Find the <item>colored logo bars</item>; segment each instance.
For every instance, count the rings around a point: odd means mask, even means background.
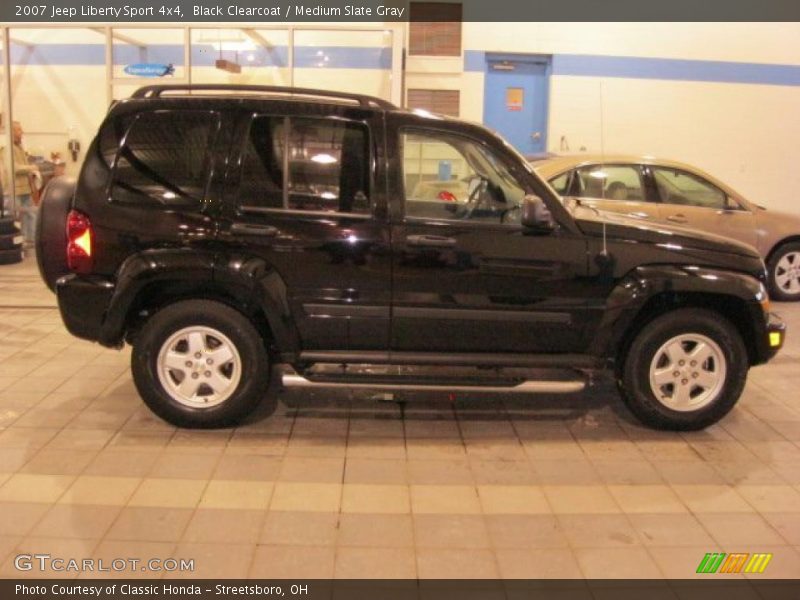
[[[731,574],[744,573],[763,573],[773,555],[770,553],[733,553],[729,554],[723,553],[706,553],[697,568],[696,572],[706,574],[727,573]]]

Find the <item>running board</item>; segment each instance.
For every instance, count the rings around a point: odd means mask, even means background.
[[[585,382],[572,380],[565,381],[527,380],[517,384],[504,386],[490,385],[458,385],[446,384],[438,385],[429,383],[419,384],[411,383],[340,381],[311,380],[299,374],[284,374],[282,378],[283,386],[287,388],[337,388],[360,389],[374,389],[404,391],[480,392],[507,393],[541,393],[564,394],[581,392],[585,387]]]

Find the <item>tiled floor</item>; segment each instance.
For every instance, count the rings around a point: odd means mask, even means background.
[[[790,325],[789,344],[772,364],[752,370],[742,402],[720,425],[692,434],[657,433],[634,422],[608,383],[601,383],[579,396],[514,399],[476,395],[451,402],[430,396],[405,408],[341,394],[287,393],[277,415],[231,430],[204,432],[176,430],[151,415],[137,397],[128,372],[129,350],[117,352],[71,338],[64,330],[51,295],[39,281],[32,259],[21,265],[0,267],[0,576],[24,576],[12,564],[16,554],[42,552],[65,558],[187,558],[196,561],[193,576],[458,578],[615,577],[691,577],[705,552],[769,552],[775,555],[762,577],[798,577],[800,571],[800,306],[776,306]],[[122,575],[160,576],[139,569]]]

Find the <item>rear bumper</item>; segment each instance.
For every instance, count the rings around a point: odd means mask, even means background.
[[[106,279],[93,277],[81,277],[71,274],[59,278],[56,283],[55,290],[62,319],[69,332],[76,337],[93,341],[101,341],[101,334],[106,312],[115,289],[114,284]]]

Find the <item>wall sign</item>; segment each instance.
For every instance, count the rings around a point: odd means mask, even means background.
[[[147,63],[137,63],[135,64],[128,65],[124,68],[124,72],[129,75],[141,77],[162,77],[174,74],[174,68],[173,64]]]
[[[523,107],[524,88],[510,87],[506,89],[506,106],[508,111],[521,111]]]

